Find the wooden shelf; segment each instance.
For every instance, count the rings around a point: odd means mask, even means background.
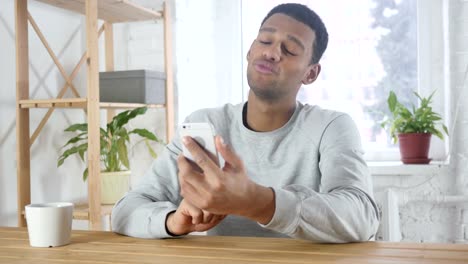
[[[153,20],[162,18],[162,13],[160,12],[151,10],[137,5],[128,0],[98,0],[98,18],[110,23],[128,22],[137,21]],[[36,0],[53,6],[65,9],[83,14],[85,14],[85,0]]]
[[[149,108],[164,108],[167,106],[164,104],[149,104],[129,103],[115,103],[105,102],[101,102],[100,104],[100,108],[107,109],[131,109],[145,106]]]
[[[70,99],[49,99],[37,100],[33,99],[25,100],[19,100],[20,108],[86,108],[87,104],[87,99],[85,98],[72,98]]]
[[[77,108],[86,109],[87,105],[87,98],[69,98],[67,99],[49,99],[19,100],[20,108]],[[128,103],[122,103],[100,102],[100,108],[107,109],[131,109],[145,106],[149,108],[164,108],[166,104],[150,104]]]
[[[89,220],[89,208],[87,204],[82,204],[84,205],[75,205],[73,213],[73,218],[77,220]],[[101,216],[110,216],[114,205],[101,205]]]
[[[80,220],[89,220],[89,207],[86,203],[82,205],[75,205],[74,208],[73,215],[73,219]],[[101,216],[110,216],[114,205],[101,205]],[[22,215],[25,215],[25,211],[23,209],[22,211]]]

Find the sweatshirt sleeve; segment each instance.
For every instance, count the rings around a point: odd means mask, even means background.
[[[144,176],[141,183],[134,189],[129,192],[117,202],[112,211],[111,220],[112,230],[117,233],[130,236],[142,238],[162,238],[171,237],[166,230],[165,223],[167,214],[175,210],[180,202],[180,192],[177,177],[177,156],[181,152],[180,148],[176,143],[180,141],[176,138],[174,141],[167,145],[162,154],[155,160],[150,168]]]
[[[380,215],[372,196],[372,184],[370,175],[366,164],[362,157],[363,153],[359,134],[353,120],[347,115],[341,115],[330,122],[323,132],[319,147],[320,160],[319,165],[321,176],[320,191],[318,192],[306,186],[300,185],[289,185],[282,188],[274,188],[276,205],[274,216],[268,224],[262,226],[293,237],[320,242],[333,243],[340,243],[366,241],[373,239],[378,228]]]
[[[180,194],[180,186],[178,180],[178,172],[177,159],[182,151],[182,146],[181,139],[177,130],[174,136],[173,140],[166,146],[163,152],[153,163],[136,188],[127,193],[124,197],[117,202],[112,211],[111,218],[112,231],[125,235],[142,238],[162,238],[173,237],[166,231],[166,218],[169,213],[176,210],[183,199]],[[212,122],[207,116],[213,111],[204,109],[196,111],[187,117],[183,122]]]

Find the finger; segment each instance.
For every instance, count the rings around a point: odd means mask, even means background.
[[[195,225],[194,229],[196,229],[193,231],[202,232],[207,231],[211,229],[218,224],[216,223],[210,223],[206,224],[203,224]]]
[[[210,224],[218,223],[222,221],[226,216],[227,215],[213,215],[215,216],[211,219]]]
[[[177,162],[180,170],[180,166],[182,166],[187,170],[193,170],[199,172],[203,172],[201,168],[194,162],[186,157],[182,154],[182,153],[178,155]]]
[[[195,164],[189,160],[184,156],[182,154],[178,156],[177,162],[179,171],[178,174],[181,175],[194,175],[199,176],[203,175],[201,169]]]
[[[194,226],[195,231],[201,232],[206,231],[211,229],[220,223],[220,221],[219,220],[213,221],[213,220],[208,223],[199,224]]]
[[[203,223],[210,223],[211,221],[215,216],[215,215],[207,211],[203,210]]]
[[[190,137],[187,137],[187,136],[182,138],[183,143],[192,155],[196,164],[207,174],[217,174],[219,170],[218,166],[216,164],[202,148]]]
[[[178,176],[181,196],[188,199],[192,201],[199,201],[200,197],[204,197],[208,193],[209,185],[206,181],[205,175],[198,171],[194,169],[186,158],[182,156],[181,158],[179,155],[178,161],[179,165],[179,169]]]
[[[181,165],[183,170],[188,171],[192,170],[196,172],[202,173],[203,172],[201,168],[194,162],[187,158],[182,154],[181,153],[178,157],[177,162],[180,170]]]
[[[195,179],[199,182],[204,181],[204,176],[202,172],[198,166],[189,160],[184,156],[180,154],[177,161],[179,170],[178,174],[179,176],[179,182],[182,181],[192,180]]]
[[[221,136],[217,135],[215,139],[216,148],[221,155],[225,161],[227,166],[229,166],[236,170],[242,168],[243,166],[242,160],[239,157],[224,141]]]
[[[205,151],[205,152],[210,158],[217,166],[218,168],[219,166],[219,162],[220,164],[218,156],[208,151]],[[214,140],[214,137],[213,138]]]
[[[197,208],[194,206],[189,206],[188,210],[190,215],[192,218],[192,224],[195,225],[202,223],[203,219],[203,214],[202,210]]]
[[[181,154],[180,154],[177,159],[177,163],[179,170],[179,172],[185,173],[191,170],[191,167],[187,158]]]
[[[170,233],[179,235],[187,233],[191,230],[189,228],[191,225],[191,216],[187,214],[182,210],[181,211],[179,207],[176,211],[168,215],[166,223],[166,228],[168,229]]]
[[[191,202],[191,204],[197,205],[201,204],[201,197],[205,197],[203,196],[206,192],[207,194],[206,188],[207,184],[203,181],[197,181],[192,178],[196,178],[196,175],[192,175],[192,177],[186,177],[179,173],[179,178],[180,192],[181,196]]]

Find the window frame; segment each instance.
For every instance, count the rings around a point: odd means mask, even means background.
[[[418,54],[417,59],[418,75],[418,93],[426,97],[437,88],[436,93],[433,98],[433,107],[436,112],[441,113],[445,124],[449,124],[449,104],[448,87],[450,87],[450,82],[448,65],[450,65],[449,58],[448,23],[448,1],[438,0],[416,0],[417,10],[417,40]],[[400,161],[399,147],[396,148],[387,148],[365,149],[365,153],[364,157],[366,161]],[[431,147],[429,155],[433,160],[440,161],[446,161],[448,155],[449,139],[443,141],[434,136],[431,138]],[[246,102],[249,89],[244,73],[243,80],[243,93],[242,100]],[[243,0],[241,0],[240,22],[243,23]],[[247,50],[244,50],[245,43],[241,43],[242,54],[246,54]],[[242,60],[242,68],[245,73],[246,67],[246,61]],[[242,35],[241,40],[245,41]]]

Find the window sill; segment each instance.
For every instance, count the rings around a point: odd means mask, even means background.
[[[397,161],[393,161],[377,162],[373,161],[371,162],[367,162],[370,172],[372,176],[424,176],[428,175],[441,174],[447,171],[449,167],[448,163],[437,161],[432,162],[429,164],[422,164],[406,165],[401,162]]]

